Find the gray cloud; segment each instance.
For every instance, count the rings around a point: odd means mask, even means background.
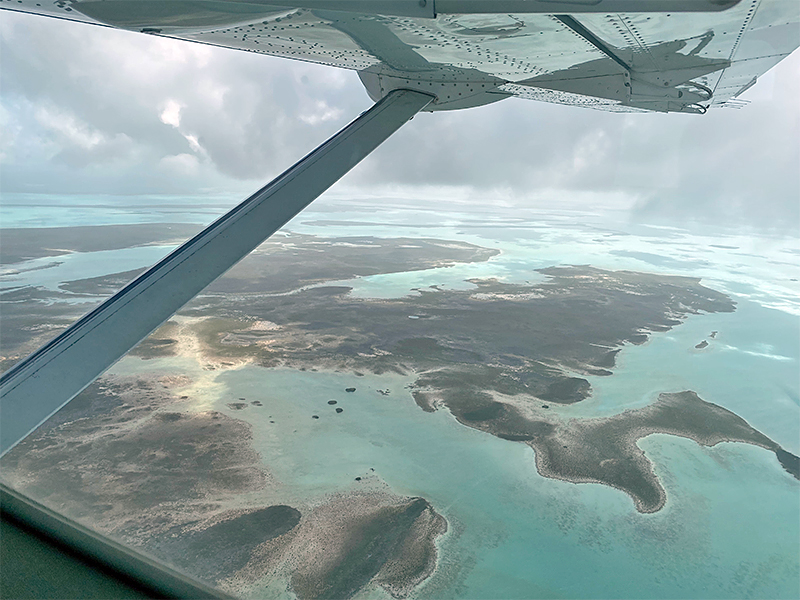
[[[256,187],[295,161],[371,105],[354,72],[5,12],[0,23],[2,158],[2,191],[193,194],[210,190],[238,192]],[[558,197],[592,203],[603,195],[631,208],[631,218],[646,221],[714,223],[800,231],[800,118],[796,99],[800,96],[800,54],[794,53],[748,93],[754,102],[741,110],[716,110],[705,115],[613,114],[513,99],[488,106],[450,113],[420,114],[347,177],[337,189],[364,196],[394,185],[422,192],[430,187],[451,188],[466,198],[528,204]]]

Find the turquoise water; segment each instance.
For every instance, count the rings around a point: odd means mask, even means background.
[[[745,300],[740,300],[736,312],[695,315],[669,332],[656,334],[644,346],[627,346],[618,355],[617,366],[612,377],[588,377],[594,389],[594,398],[573,407],[560,407],[561,413],[578,416],[601,416],[647,405],[660,393],[693,390],[703,399],[728,408],[794,453],[800,452],[800,401],[798,397],[798,375],[800,371],[800,337],[798,333],[798,317]],[[704,339],[710,344],[700,351],[694,347]],[[713,331],[718,332],[714,340],[708,335]]]
[[[61,283],[87,278],[109,275],[147,267],[157,262],[169,253],[176,246],[163,246],[153,245],[92,252],[78,252],[29,260],[0,268],[0,290],[21,286],[36,286],[56,291]]]
[[[0,227],[6,228],[41,227],[66,227],[92,225],[174,222],[189,223],[209,223],[237,203],[231,198],[194,198],[188,199],[154,196],[72,195],[50,195],[15,193],[2,193],[0,207]]]
[[[193,378],[194,410],[213,408],[253,423],[255,445],[279,486],[263,500],[305,503],[328,494],[382,483],[398,494],[425,496],[447,518],[451,529],[439,540],[440,562],[435,574],[414,593],[418,598],[798,598],[800,587],[800,485],[779,466],[773,453],[740,443],[704,448],[689,440],[656,434],[639,441],[668,492],[667,505],[655,515],[639,515],[626,494],[597,484],[576,485],[543,478],[536,473],[532,449],[460,426],[445,410],[429,414],[417,408],[406,387],[412,378],[243,367],[209,372],[191,358],[144,360],[130,357],[113,367],[117,372],[182,372]],[[320,235],[416,236],[466,241],[501,250],[502,254],[484,263],[361,278],[347,282],[358,297],[392,297],[414,293],[411,288],[438,285],[467,290],[471,277],[496,277],[509,282],[540,281],[535,269],[557,264],[580,264],[702,277],[705,284],[730,294],[739,303],[735,313],[693,315],[672,331],[653,335],[646,345],[624,347],[613,376],[592,378],[593,397],[575,406],[553,408],[566,416],[603,416],[646,405],[662,391],[696,390],[703,399],[725,406],[791,451],[800,453],[800,304],[798,240],[730,235],[701,237],[684,231],[606,222],[595,215],[496,212],[487,222],[486,211],[435,212],[390,206],[375,210],[347,203],[335,211],[328,204],[299,216],[288,229]],[[59,282],[153,263],[168,248],[143,248],[49,258],[64,264],[22,274],[15,283],[55,288]],[[224,203],[193,210],[186,219],[175,217],[171,206],[160,206],[159,218],[147,217],[152,198],[121,208],[102,198],[72,212],[67,200],[55,199],[50,225],[138,222],[142,219],[190,222],[209,222]],[[32,226],[46,217],[46,206],[30,213],[3,206],[3,225]],[[260,400],[264,405],[231,412],[227,402]],[[340,416],[326,403],[333,398],[344,411]],[[710,345],[701,351],[693,347],[705,338]]]
[[[411,378],[270,369],[249,366],[216,374],[212,402],[201,408],[214,408],[250,422],[254,428],[254,445],[279,485],[278,497],[270,496],[270,501],[299,502],[335,491],[358,489],[373,477],[387,483],[395,493],[426,497],[448,519],[450,530],[440,543],[441,563],[435,575],[417,591],[416,597],[520,598],[541,597],[793,598],[797,596],[800,508],[797,482],[782,470],[771,452],[740,444],[721,444],[709,450],[687,440],[661,435],[651,436],[639,443],[651,459],[669,494],[666,508],[653,515],[640,515],[624,493],[596,484],[575,485],[543,478],[536,473],[532,449],[460,426],[445,410],[430,414],[417,409],[406,388]],[[224,405],[239,398],[262,401],[263,406],[232,412]],[[332,399],[345,411],[340,415],[326,402]],[[358,389],[353,394],[343,391],[352,385]],[[390,395],[378,394],[377,389],[390,389]]]

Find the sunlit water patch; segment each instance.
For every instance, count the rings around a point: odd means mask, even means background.
[[[374,275],[345,280],[326,282],[320,285],[344,286],[352,288],[351,293],[352,297],[369,298],[398,298],[422,291],[441,290],[459,291],[476,289],[476,285],[469,280],[478,279],[497,279],[507,283],[533,285],[546,281],[547,277],[533,270],[530,262],[522,261],[510,254],[501,254],[485,262],[463,263],[423,270]]]

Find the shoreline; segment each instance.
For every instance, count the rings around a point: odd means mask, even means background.
[[[689,439],[702,446],[713,447],[720,443],[744,443],[760,447],[775,454],[779,464],[790,475],[800,481],[799,459],[753,428],[737,415],[717,405],[703,401],[693,391],[660,395],[657,401],[643,408],[625,411],[614,416],[568,421],[553,425],[554,430],[551,436],[545,438],[521,440],[535,451],[537,471],[543,476],[573,483],[596,483],[606,485],[624,492],[632,499],[639,513],[656,513],[666,504],[667,492],[654,470],[654,464],[640,447],[638,441],[656,433]],[[571,426],[583,429],[583,439],[611,438],[620,440],[605,443],[606,453],[590,462],[581,462],[581,454],[587,460],[602,444],[590,448],[570,450],[565,442],[576,445],[574,432],[569,431]],[[663,423],[675,409],[685,414],[683,418],[694,423],[684,428]],[[628,461],[634,468],[619,467],[620,461]],[[629,426],[624,422],[632,420],[641,422]],[[596,473],[605,470],[607,477],[603,478]],[[621,484],[620,480],[628,481],[628,485]],[[563,445],[562,452],[556,449]]]

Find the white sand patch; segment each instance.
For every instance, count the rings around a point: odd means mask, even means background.
[[[266,320],[259,320],[254,322],[248,329],[251,331],[273,331],[282,329],[281,326],[273,322]]]

